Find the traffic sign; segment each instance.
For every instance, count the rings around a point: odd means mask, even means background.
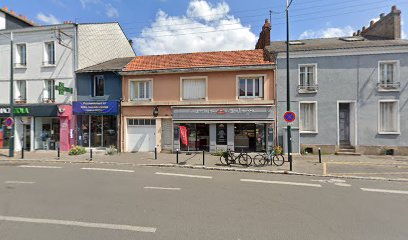
[[[284,115],[284,120],[289,123],[290,123],[294,122],[296,118],[296,114],[295,113],[290,111],[291,112],[286,112]]]
[[[10,117],[8,117],[5,121],[5,123],[7,127],[11,127],[14,123],[13,119]]]

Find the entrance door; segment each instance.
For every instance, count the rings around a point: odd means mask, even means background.
[[[340,145],[350,145],[350,104],[348,103],[340,103],[339,106],[339,135]]]
[[[30,151],[31,147],[31,125],[27,124],[24,124],[23,127],[23,146],[22,146],[25,150]]]

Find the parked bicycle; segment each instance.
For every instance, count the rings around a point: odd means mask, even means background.
[[[277,153],[276,148],[269,148],[268,150],[263,153],[261,153],[257,155],[253,158],[254,165],[257,166],[264,166],[267,164],[271,164],[272,166],[272,163],[276,165],[277,166],[281,166],[283,165],[285,160],[284,156],[280,153]]]
[[[248,166],[252,164],[252,157],[246,153],[245,154],[242,150],[241,153],[239,155],[235,155],[235,152],[234,152],[229,149],[225,152],[225,154],[221,156],[220,157],[220,162],[225,165],[236,164],[234,163],[240,162],[238,163],[244,166]]]

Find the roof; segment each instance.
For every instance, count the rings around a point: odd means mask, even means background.
[[[195,53],[173,54],[161,55],[139,56],[135,57],[126,67],[123,71],[143,71],[162,70],[181,69],[214,68],[228,67],[249,66],[262,66],[271,65],[274,63],[267,60],[267,56],[261,48],[257,50],[225,51],[215,52],[199,52]]]
[[[10,10],[6,7],[2,7],[4,8],[0,8],[0,12],[2,12],[15,18],[18,19],[31,26],[37,26],[34,22],[28,19],[27,18],[27,17],[22,15],[18,15],[12,10],[8,11]]]
[[[118,58],[111,60],[98,64],[75,71],[78,73],[97,72],[117,71],[121,71],[128,63],[134,59],[134,57],[127,57],[123,58]]]
[[[340,38],[326,38],[316,39],[294,40],[289,42],[301,42],[304,44],[298,45],[290,45],[290,52],[301,51],[329,50],[344,49],[360,48],[377,47],[400,46],[408,46],[408,40],[402,40],[404,39],[396,40],[370,40],[366,38],[361,37],[363,41],[345,41]],[[270,52],[278,53],[286,51],[286,41],[275,41],[270,43],[272,45],[265,47]]]

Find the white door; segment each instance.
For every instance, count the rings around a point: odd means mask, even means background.
[[[156,142],[156,137],[155,135],[156,129],[155,125],[147,125],[143,126],[128,126],[127,131],[127,146],[126,151],[129,152],[143,152],[154,151],[155,146]]]

